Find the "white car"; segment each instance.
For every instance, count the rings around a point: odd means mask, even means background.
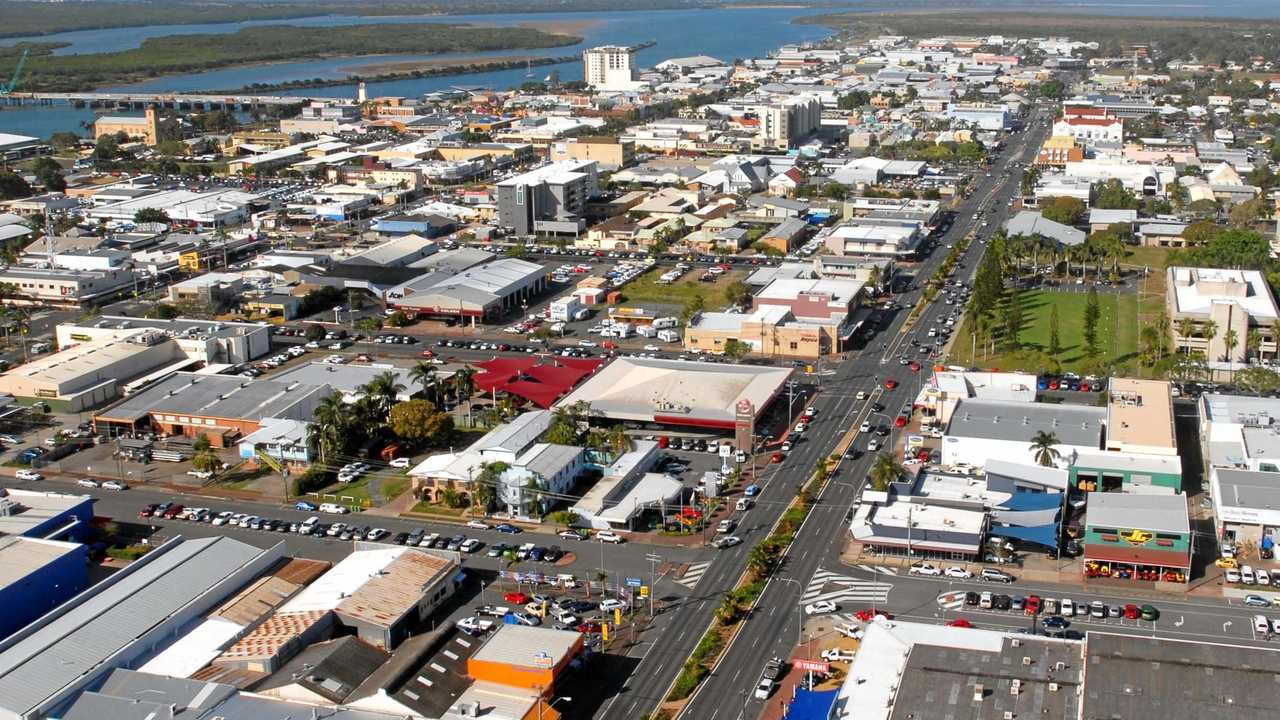
[[[717,548],[723,549],[735,546],[742,542],[741,538],[731,535],[726,535],[712,541],[712,545]]]
[[[0,437],[0,442],[8,444],[19,444],[21,440],[11,435],[6,434],[2,434]]]
[[[648,344],[643,347],[644,351],[655,352],[663,350],[661,347],[653,344]]]
[[[872,426],[869,421],[864,421],[860,427],[860,433],[867,433],[871,432]]]
[[[110,480],[102,483],[101,487],[104,489],[116,491],[128,490],[128,485],[122,482],[115,480]]]
[[[583,347],[589,348],[593,348],[597,346],[596,342],[589,340],[583,339],[578,341],[578,346]]]
[[[858,391],[856,395],[856,400],[861,401],[866,399],[867,395],[866,391]]]
[[[607,542],[615,544],[619,544],[624,542],[624,538],[610,531],[602,531],[596,534],[596,539],[602,542]]]
[[[878,451],[880,447],[879,441],[873,438],[869,441],[867,451],[873,453]]]
[[[798,434],[803,434],[807,429],[807,423],[802,422],[795,425],[794,432]]]
[[[822,600],[806,605],[804,609],[807,615],[814,615],[832,613],[838,611],[838,606],[834,601],[828,600]]]
[[[972,572],[959,566],[950,566],[943,572],[946,577],[957,579],[971,579],[973,576]]]
[[[100,487],[99,483],[91,479],[80,479],[75,483],[79,486],[89,488],[96,488]]]
[[[944,573],[937,567],[927,563],[921,563],[912,566],[909,571],[909,574],[924,576],[940,576]]]
[[[489,525],[481,521],[472,519],[474,520],[469,520],[466,524],[467,528],[480,529],[489,529]]]
[[[617,610],[621,610],[625,612],[628,608],[628,605],[624,600],[610,598],[602,601],[599,606],[601,611],[610,612]]]
[[[837,648],[831,648],[821,652],[821,657],[824,661],[831,662],[852,662],[856,656],[856,652],[852,650],[844,650]]]
[[[17,479],[27,481],[38,481],[43,479],[43,475],[41,473],[31,470],[24,470],[18,470],[16,474]]]
[[[408,458],[396,458],[390,461],[389,466],[393,468],[402,469],[407,469],[410,465],[412,461]]]

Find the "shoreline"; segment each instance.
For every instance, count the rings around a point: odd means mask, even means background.
[[[355,73],[343,78],[304,80],[246,86],[234,89],[221,89],[197,91],[202,94],[255,94],[294,90],[348,86],[359,82],[376,83],[420,78],[474,74],[526,67],[539,67],[572,63],[580,60],[578,55],[551,57],[534,57],[530,59],[506,60],[494,59],[490,61],[457,66],[449,65],[373,75],[363,75]],[[299,96],[300,103],[306,97]]]

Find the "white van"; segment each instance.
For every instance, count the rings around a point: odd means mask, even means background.
[[[737,500],[735,506],[737,511],[743,511],[748,510],[753,506],[753,502],[750,498],[742,497]]]
[[[309,534],[319,522],[319,516],[311,516],[301,523],[297,532],[300,534]]]
[[[1264,615],[1255,615],[1253,618],[1254,632],[1258,634],[1265,635],[1269,634],[1271,630],[1269,621]]]
[[[324,503],[319,506],[319,512],[335,514],[344,514],[348,512],[347,508],[341,505],[330,503]]]
[[[1240,573],[1243,583],[1248,584],[1255,584],[1256,580],[1252,566],[1245,565],[1240,568]]]

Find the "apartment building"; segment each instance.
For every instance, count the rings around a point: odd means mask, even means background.
[[[1243,270],[1177,267],[1170,267],[1168,271],[1166,306],[1176,349],[1203,352],[1211,367],[1221,364],[1240,364],[1250,355],[1277,356],[1275,328],[1280,315],[1276,302],[1262,273],[1256,270]],[[1260,341],[1255,348],[1249,341],[1250,332],[1257,332]]]
[[[635,50],[625,46],[600,46],[583,51],[584,77],[587,83],[594,89],[623,91],[632,89],[637,79],[638,74],[635,59]]]
[[[511,178],[498,183],[498,212],[500,223],[518,235],[531,235],[536,233],[578,235],[585,229],[584,213],[588,199],[599,194],[598,185],[598,163],[593,160],[575,160],[557,162]]]

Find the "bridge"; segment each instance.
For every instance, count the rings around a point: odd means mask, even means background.
[[[150,106],[179,109],[248,109],[258,107],[277,106],[318,101],[328,103],[344,102],[343,98],[337,98],[272,95],[148,92],[74,92],[68,93],[16,92],[2,98],[5,103],[13,105],[45,105],[66,104],[81,106],[127,109],[140,109]]]

